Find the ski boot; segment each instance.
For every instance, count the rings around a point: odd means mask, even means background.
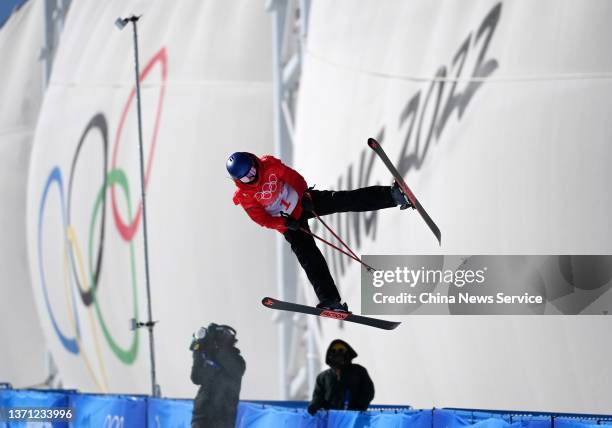
[[[391,194],[396,204],[400,206],[400,210],[404,210],[408,208],[415,208],[412,204],[405,194],[404,194],[396,180],[393,180],[393,183],[391,187]]]
[[[335,300],[331,300],[329,301],[323,301],[316,305],[316,308],[321,309],[337,312],[342,312],[353,313],[348,310],[348,308],[347,303],[342,303],[339,301]]]

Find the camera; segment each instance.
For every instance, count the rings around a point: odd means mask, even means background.
[[[237,342],[236,335],[236,331],[230,326],[212,323],[207,327],[202,327],[195,333],[194,333],[190,348],[191,351],[212,351],[220,348],[231,347]]]

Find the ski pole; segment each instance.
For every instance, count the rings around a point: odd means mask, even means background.
[[[346,243],[341,239],[339,235],[335,233],[333,229],[324,222],[314,210],[311,210],[312,213],[318,221],[320,221],[327,230],[345,247],[355,258],[359,258]]]
[[[358,258],[358,257],[355,253],[340,237],[337,233],[335,233],[333,229],[324,222],[313,208],[309,209],[309,210],[324,227],[343,245],[354,257],[354,258]],[[305,193],[304,196],[310,200],[312,205],[312,199],[309,193]]]
[[[368,272],[374,272],[378,270],[374,268],[362,261],[342,239],[322,220],[314,210],[310,210],[313,214],[329,231],[343,246],[347,248],[349,252],[346,251],[321,237],[315,234],[308,229],[300,226],[300,230],[305,233],[310,235],[326,244],[332,248],[338,251],[356,261],[364,266]],[[281,211],[281,217],[289,217],[289,215]]]
[[[372,267],[364,262],[359,258],[353,254],[351,254],[330,242],[319,236],[313,233],[307,229],[302,227],[300,230],[310,235],[326,244],[354,260],[358,262],[364,266],[368,272],[374,272],[377,270]]]

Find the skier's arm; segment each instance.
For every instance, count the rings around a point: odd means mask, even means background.
[[[241,203],[244,209],[251,219],[261,226],[277,230],[283,234],[287,229],[284,217],[275,217],[270,215],[262,206],[257,203]]]

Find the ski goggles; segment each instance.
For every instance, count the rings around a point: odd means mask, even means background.
[[[257,169],[253,166],[252,166],[245,176],[241,177],[240,180],[241,182],[246,183],[253,181],[253,180],[257,174]]]

